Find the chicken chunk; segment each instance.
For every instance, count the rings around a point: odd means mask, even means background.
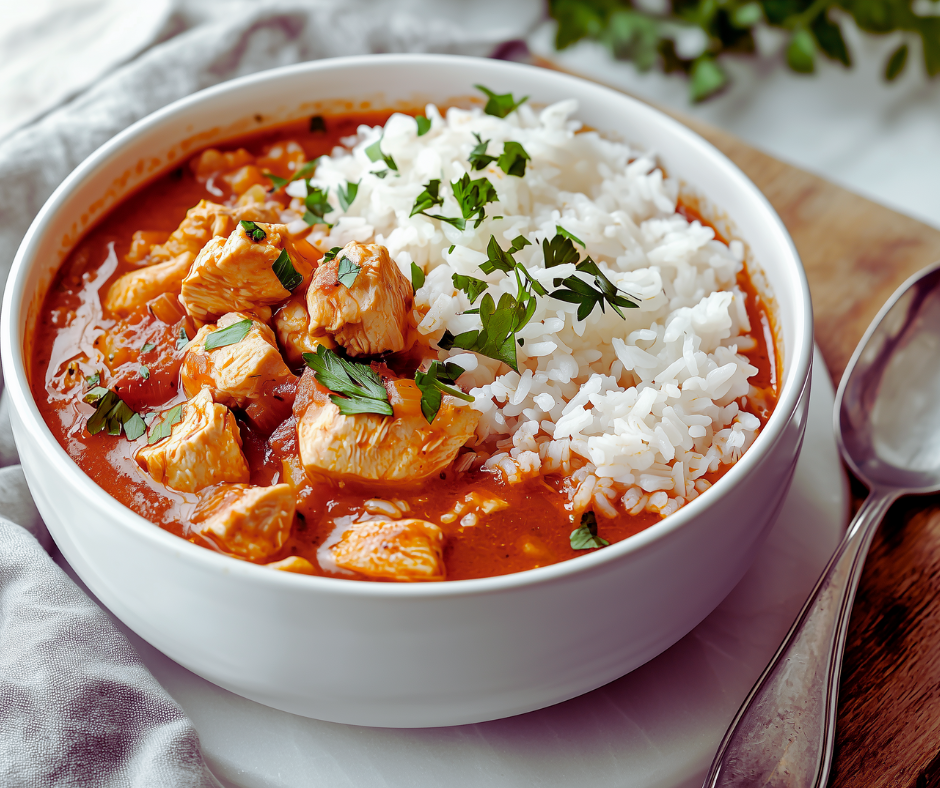
[[[227,313],[235,311],[249,311],[279,303],[290,297],[292,291],[286,290],[272,267],[290,241],[285,225],[276,224],[257,224],[264,235],[259,241],[250,237],[245,227],[239,224],[227,239],[215,238],[208,242],[196,258],[182,283],[181,300],[188,314],[199,320],[210,322]],[[301,255],[288,250],[293,268],[306,282],[314,267]]]
[[[445,577],[445,567],[442,556],[444,539],[441,529],[434,524],[418,519],[378,520],[356,524],[344,533],[338,543],[331,548],[332,559],[338,567],[359,573],[375,579],[409,582],[420,581],[443,581]]]
[[[290,573],[312,575],[316,574],[314,566],[306,559],[299,556],[290,556],[281,560],[266,564],[264,567]]]
[[[241,436],[233,415],[225,406],[213,403],[211,394],[206,388],[183,405],[184,411],[182,420],[172,427],[170,436],[138,450],[136,457],[138,464],[158,482],[181,492],[196,492],[212,485],[224,482],[247,483],[249,479],[249,468],[241,449]]]
[[[193,397],[204,388],[209,389],[215,402],[231,407],[245,408],[253,401],[271,395],[276,385],[296,380],[280,356],[273,331],[266,325],[242,313],[232,312],[221,317],[216,326],[203,326],[186,348],[180,376],[182,386],[188,397]],[[207,351],[205,342],[213,333],[246,320],[251,321],[247,332],[239,341]]]
[[[179,293],[183,280],[195,258],[191,252],[185,251],[179,255],[165,262],[158,263],[127,273],[120,277],[110,286],[103,304],[105,309],[119,316],[128,316],[151,300],[165,293]]]
[[[300,456],[306,472],[312,478],[323,476],[389,482],[412,481],[422,479],[442,469],[452,462],[457,452],[472,436],[481,415],[453,396],[445,395],[433,424],[428,423],[420,409],[421,394],[414,382],[406,379],[387,381],[386,386],[394,412],[391,417],[368,414],[344,416],[330,399],[330,393],[317,382],[310,370],[305,370],[298,389],[294,407]]]
[[[203,536],[209,539],[225,552],[250,561],[261,561],[276,553],[283,545],[289,535],[295,513],[295,502],[292,488],[284,483],[263,488],[244,484],[221,484],[204,494],[193,515],[194,528]]]
[[[307,292],[307,308],[309,316],[309,332],[313,335],[328,333],[352,355],[373,355],[386,352],[398,352],[405,348],[410,314],[413,302],[411,285],[388,255],[386,247],[350,242],[331,260],[319,266]]]
[[[318,346],[323,345],[331,349],[337,346],[335,341],[328,335],[314,336],[309,331],[309,320],[304,295],[295,295],[284,304],[274,316],[274,324],[279,344],[283,350],[288,362],[292,364],[301,364],[303,353],[315,353]]]

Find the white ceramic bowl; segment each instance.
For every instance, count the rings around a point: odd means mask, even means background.
[[[409,727],[470,723],[521,713],[579,695],[629,672],[666,649],[700,622],[741,578],[778,513],[794,468],[805,427],[812,348],[811,305],[802,267],[787,232],[763,196],[722,154],[677,122],[622,94],[555,72],[496,61],[442,56],[399,55],[344,58],[308,63],[241,78],[186,98],[133,125],[90,156],[55,192],[32,225],[18,253],[5,294],[2,315],[2,361],[20,456],[36,503],[63,554],[97,597],[134,631],[188,669],[233,692],[280,709],[325,720],[376,726]],[[644,532],[593,554],[521,574],[440,584],[374,584],[274,572],[194,546],[129,511],[92,482],[66,454],[43,422],[27,384],[24,345],[57,267],[82,234],[127,193],[200,148],[257,127],[259,112],[264,125],[335,108],[412,106],[472,94],[474,82],[524,95],[540,105],[575,96],[583,122],[657,152],[666,169],[723,212],[765,275],[773,294],[784,373],[778,408],[745,456],[708,492]]]

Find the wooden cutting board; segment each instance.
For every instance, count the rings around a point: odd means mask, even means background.
[[[863,574],[850,625],[842,675],[836,748],[830,787],[835,788],[940,788],[940,496],[904,499],[893,506],[875,539]],[[859,340],[877,312],[903,280],[940,258],[940,232],[759,151],[727,133],[659,107],[702,135],[735,162],[769,199],[790,232],[805,267],[814,306],[815,336],[836,387]],[[855,509],[867,493],[863,486],[853,481]],[[533,57],[535,64],[557,69],[552,62]]]

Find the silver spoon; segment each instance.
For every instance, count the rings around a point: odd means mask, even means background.
[[[940,491],[940,263],[910,278],[878,313],[850,360],[835,399],[834,428],[843,459],[870,491],[778,651],[742,705],[722,741],[704,784],[705,788],[756,786],[764,788],[819,788],[827,783],[833,751],[841,661],[854,598],[873,535],[892,503],[901,495]]]

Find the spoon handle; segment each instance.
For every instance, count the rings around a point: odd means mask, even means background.
[[[766,788],[818,788],[826,785],[833,751],[841,662],[854,597],[873,535],[899,492],[873,489],[856,515],[778,651],[742,705],[724,737],[704,783],[704,788],[759,786]]]

